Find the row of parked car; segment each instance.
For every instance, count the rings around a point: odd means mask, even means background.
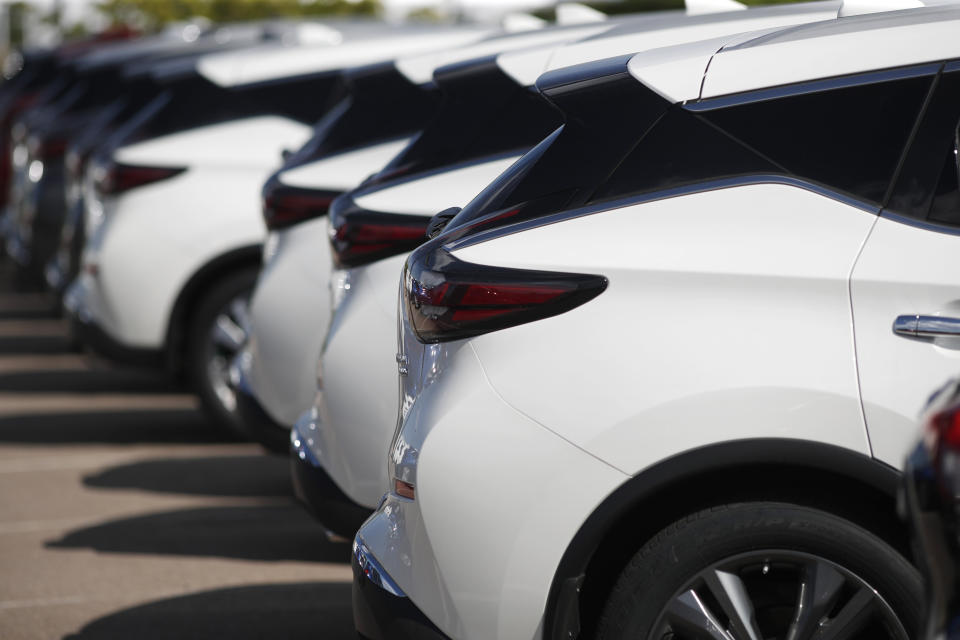
[[[195,390],[216,424],[290,457],[296,493],[330,532],[353,538],[355,625],[365,638],[899,639],[957,635],[960,387],[942,384],[960,371],[960,163],[960,4],[948,0],[829,1],[746,8],[734,2],[696,2],[681,10],[605,19],[579,10],[576,21],[511,32],[476,26],[401,27],[359,22],[185,28],[122,43],[93,40],[23,56],[23,69],[0,89],[5,245],[23,287],[46,285],[59,295],[79,343],[114,360],[165,367]]]

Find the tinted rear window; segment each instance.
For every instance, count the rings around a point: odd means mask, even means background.
[[[473,63],[437,76],[442,95],[439,110],[424,131],[402,152],[367,184],[382,182],[401,173],[408,175],[512,151],[525,152],[562,123],[562,115],[531,89],[520,85],[505,74],[492,59],[481,63]]]
[[[780,96],[751,102],[748,94],[739,103],[727,97],[718,108],[662,104],[662,113],[657,115],[657,99],[631,78],[612,79],[603,87],[623,86],[617,94],[628,98],[604,98],[598,86],[580,96],[584,104],[574,105],[576,113],[538,158],[523,158],[510,176],[503,176],[464,209],[454,222],[457,226],[499,210],[520,206],[523,210],[512,222],[583,205],[739,176],[781,175],[805,180],[879,206],[883,201],[931,87],[936,69],[927,68],[918,76],[881,80],[807,93],[802,86],[782,90]]]

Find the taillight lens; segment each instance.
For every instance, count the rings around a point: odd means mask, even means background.
[[[28,147],[31,154],[34,158],[46,161],[61,157],[65,154],[68,143],[67,138],[52,136],[32,140]]]
[[[102,195],[115,195],[131,189],[171,178],[183,172],[185,168],[154,167],[130,165],[119,163],[112,163],[107,166],[96,177],[96,189]]]
[[[404,275],[404,293],[407,316],[419,340],[425,343],[435,343],[466,338],[558,315],[581,305],[603,292],[609,283],[604,276],[494,267],[463,262],[454,257],[437,244],[432,243],[411,254]]]
[[[331,209],[332,234],[331,238],[334,260],[339,268],[352,268],[411,251],[426,241],[426,231],[431,218],[427,216],[407,215],[364,210],[339,198]]]
[[[333,191],[308,189],[288,186],[271,179],[263,188],[263,216],[268,229],[275,230],[286,228],[303,221],[320,217],[326,215],[331,203],[341,193]]]
[[[953,404],[928,416],[925,426],[924,442],[932,457],[937,458],[946,452],[960,453],[960,404]]]

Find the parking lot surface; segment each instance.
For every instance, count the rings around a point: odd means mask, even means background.
[[[114,368],[71,351],[63,323],[50,314],[47,297],[10,292],[6,270],[0,267],[0,638],[7,640],[45,638],[354,638],[350,606],[349,542],[327,540],[319,526],[292,499],[287,459],[263,454],[256,445],[235,442],[211,430],[194,401],[155,373]]]

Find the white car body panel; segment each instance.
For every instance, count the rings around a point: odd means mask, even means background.
[[[372,173],[381,168],[410,142],[410,138],[402,138],[397,140],[371,145],[337,154],[288,169],[279,174],[279,181],[288,186],[316,189],[347,190],[355,187]]]
[[[350,270],[351,287],[334,313],[320,358],[321,386],[314,406],[318,415],[317,446],[312,448],[323,467],[343,492],[354,502],[373,509],[383,494],[388,481],[386,470],[386,446],[396,427],[396,363],[394,357],[396,341],[396,281],[407,255],[400,255]]]
[[[435,362],[446,369],[441,382],[426,389],[406,419],[411,434],[430,438],[420,453],[416,502],[394,496],[361,528],[361,536],[394,579],[403,586],[411,600],[448,636],[465,640],[540,639],[540,625],[554,571],[568,543],[582,524],[582,514],[592,512],[605,497],[628,479],[624,474],[577,448],[504,403],[486,381],[484,372],[470,347],[451,342]],[[498,473],[500,469],[525,469],[522,477]]]
[[[344,293],[343,301],[335,311],[320,359],[322,385],[315,404],[319,419],[316,454],[324,468],[342,491],[356,503],[373,508],[385,491],[387,479],[383,462],[385,449],[396,426],[396,364],[393,358],[396,336],[396,281],[407,255],[398,255],[350,270],[350,290]],[[359,205],[375,211],[377,206],[392,207],[391,212],[427,216],[450,206],[463,206],[517,158],[507,158],[436,174],[379,191],[356,200]],[[365,198],[377,196],[372,202]]]
[[[351,290],[345,294],[345,302],[358,297],[337,310],[321,359],[323,387],[315,405],[319,416],[318,445],[313,452],[342,491],[357,503],[372,507],[387,488],[386,477],[374,465],[393,432],[396,407],[383,405],[378,399],[389,395],[394,385],[394,363],[383,355],[387,343],[375,337],[391,334],[396,296],[395,281],[403,260],[392,258],[379,263],[351,271]],[[751,11],[736,12],[736,16],[752,16],[739,21],[726,16],[697,18],[707,24],[696,29],[668,28],[691,20],[678,13],[659,14],[652,21],[663,29],[662,33],[647,27],[652,18],[635,18],[618,27],[624,34],[609,39],[601,35],[583,43],[544,46],[500,53],[496,63],[520,83],[533,83],[533,64],[552,65],[562,53],[567,61],[582,62],[593,58],[633,52],[649,43],[671,42],[701,35],[706,28],[711,33],[728,33],[753,25],[795,24],[799,18],[812,19],[835,15],[839,3],[809,3],[802,14],[788,14],[779,9],[773,16]],[[368,210],[415,215],[432,215],[451,206],[462,206],[517,159],[510,157],[491,162],[457,167],[415,180],[356,195],[355,203]],[[860,432],[843,436],[845,445],[862,451],[866,441],[861,421]],[[851,352],[845,382],[847,386],[856,384]],[[844,277],[851,266],[857,245],[849,254]],[[374,305],[372,287],[379,291],[380,301]],[[859,418],[858,402],[849,405]],[[715,48],[701,61],[705,67]],[[585,248],[577,246],[568,250],[581,253]],[[702,68],[696,72],[698,90]],[[373,313],[376,308],[388,310],[383,314]],[[795,196],[801,202],[806,196],[804,192]]]
[[[247,382],[263,409],[278,423],[285,426],[293,425],[301,413],[311,405],[316,394],[316,366],[330,314],[328,291],[331,261],[326,218],[317,218],[273,233],[274,255],[262,268],[248,310],[250,321],[248,344],[244,347],[247,356],[240,358]]]
[[[895,335],[892,329],[895,317],[902,315],[922,315],[960,318],[960,290],[956,235],[916,227],[881,217],[873,230],[854,269],[851,286],[857,345],[857,355],[864,409],[875,456],[893,466],[901,467],[905,453],[914,441],[917,418],[931,392],[960,371],[960,339],[945,337],[930,341],[909,339]]]
[[[318,73],[377,62],[395,57],[399,51],[407,55],[439,48],[457,47],[473,39],[479,39],[492,33],[489,29],[473,28],[439,29],[433,33],[429,32],[392,35],[347,42],[338,46],[316,46],[282,47],[274,50],[220,53],[202,57],[197,63],[198,72],[212,82],[221,86],[229,87],[267,81],[280,77]]]
[[[425,55],[399,58],[396,63],[397,69],[416,85],[432,82],[434,71],[440,67],[477,58],[496,55],[508,51],[555,45],[571,42],[607,31],[615,25],[614,21],[581,26],[559,27],[535,30],[523,33],[516,33],[487,39],[473,44],[446,50],[439,50]]]
[[[515,408],[592,454],[631,475],[674,454],[714,442],[719,435],[705,424],[723,424],[723,440],[762,437],[804,438],[870,453],[859,404],[847,279],[875,216],[854,207],[795,186],[764,184],[718,190],[638,204],[538,228],[453,251],[457,258],[478,264],[605,275],[610,281],[607,291],[584,306],[552,318],[480,336],[471,340],[494,388]],[[592,376],[569,376],[568,361],[597,363]],[[629,330],[594,331],[589,329],[629,318]],[[564,350],[553,349],[561,335],[585,335],[590,339],[569,343]],[[589,419],[569,407],[592,407]],[[785,326],[805,328],[785,337]]]
[[[332,266],[328,233],[328,220],[325,216],[274,232],[276,246],[272,257],[262,268],[249,308],[250,339],[246,349],[247,355],[241,359],[250,389],[266,412],[281,425],[292,426],[303,411],[311,407],[317,392],[317,362],[331,316],[329,288]],[[280,182],[293,186],[335,190],[352,188],[387,162],[403,147],[407,140],[403,139],[352,150],[284,171],[278,175]]]
[[[277,164],[284,149],[301,147],[313,131],[310,126],[280,116],[261,116],[224,122],[172,134],[125,146],[117,150],[114,156],[118,162],[144,166],[177,167],[209,164],[220,167],[247,167],[268,168]]]
[[[468,165],[438,172],[432,175],[376,190],[358,197],[355,200],[358,205],[370,210],[412,215],[431,216],[440,211],[452,206],[464,206],[485,186],[513,164],[520,156],[514,155],[495,160]]]
[[[694,18],[665,15],[654,19],[627,23],[599,37],[585,40],[558,50],[552,58],[547,70],[552,70],[585,62],[688,42],[695,42],[749,31],[782,27],[807,22],[813,22],[835,18],[840,2],[817,2],[783,6],[772,12],[766,7],[733,12],[698,16]]]
[[[356,536],[402,592],[446,634],[467,640],[542,638],[546,602],[564,550],[605,497],[658,462],[702,447],[746,438],[801,439],[851,451],[898,466],[915,431],[913,418],[932,388],[956,372],[960,344],[943,339],[934,344],[893,336],[891,326],[898,314],[960,315],[952,235],[879,218],[877,209],[795,180],[765,179],[736,187],[704,183],[703,190],[604,209],[597,204],[579,217],[557,215],[542,226],[525,223],[450,243],[449,250],[457,259],[481,265],[605,275],[609,287],[594,299],[560,315],[463,339],[424,346],[415,336],[401,307],[398,361],[408,370],[400,376],[399,427],[390,451],[393,476],[415,487],[415,501],[391,493]],[[760,88],[884,67],[891,58],[858,50],[857,19],[802,27],[754,38],[748,63],[727,66],[723,73]],[[849,48],[830,65],[814,54],[819,76],[808,75],[800,56],[786,61],[777,45],[823,28]],[[916,43],[922,54],[901,47],[896,67],[948,48]],[[830,39],[807,38],[808,50],[834,49]],[[959,47],[957,39],[931,26],[930,37]],[[864,24],[887,24],[889,14],[862,17]],[[752,76],[752,69],[766,64],[782,73]],[[713,57],[706,78],[708,83],[723,52]],[[690,48],[702,62],[705,47]],[[698,66],[679,64],[693,77]],[[661,52],[648,60],[670,61]],[[922,23],[907,13],[902,22]]]
[[[181,175],[107,199],[102,223],[88,240],[83,259],[84,264],[95,264],[99,275],[84,274],[78,281],[80,289],[75,293],[97,291],[88,299],[84,296],[87,313],[112,337],[125,346],[148,349],[161,348],[164,344],[174,303],[181,289],[195,272],[214,258],[236,248],[258,244],[263,241],[265,229],[258,207],[260,186],[270,173],[270,167],[256,167],[196,165]],[[105,305],[98,309],[92,305],[96,298]],[[229,188],[211,188],[219,184]]]
[[[960,39],[955,37],[960,30],[960,7],[954,4],[915,10],[886,12],[862,16],[854,20],[834,20],[783,31],[777,34],[762,36],[737,46],[725,48],[715,56],[704,79],[701,97],[705,98],[826,77],[844,75],[878,69],[939,61],[960,56]]]

